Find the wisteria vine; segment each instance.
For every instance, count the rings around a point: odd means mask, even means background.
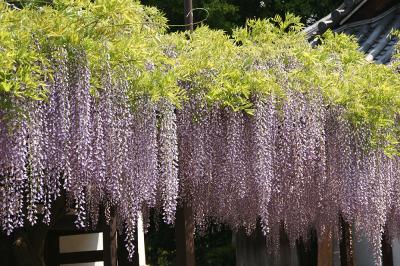
[[[82,54],[77,52],[73,57],[68,56],[65,50],[59,49],[54,59],[54,79],[49,82],[49,101],[15,102],[25,109],[19,114],[9,118],[2,110],[0,132],[1,219],[2,229],[8,233],[24,225],[25,216],[31,224],[35,224],[40,214],[44,212],[43,222],[49,224],[51,203],[65,190],[77,213],[76,225],[83,228],[97,223],[100,205],[113,206],[121,224],[126,228],[127,247],[132,255],[137,213],[144,208],[162,208],[166,223],[173,223],[178,200],[183,200],[192,206],[197,226],[206,226],[211,220],[226,223],[237,229],[243,226],[250,232],[254,229],[259,218],[265,233],[272,243],[278,244],[282,223],[291,241],[308,236],[310,227],[314,227],[321,233],[328,228],[334,232],[339,232],[339,215],[350,221],[374,243],[376,256],[379,262],[381,237],[385,225],[393,236],[398,234],[398,202],[400,197],[398,157],[387,157],[382,150],[369,150],[367,144],[368,130],[356,129],[342,116],[340,108],[325,105],[320,92],[304,93],[288,89],[284,102],[273,95],[253,95],[254,115],[234,111],[217,104],[207,105],[204,100],[204,94],[193,91],[191,99],[178,110],[165,99],[156,104],[147,97],[141,97],[132,107],[127,96],[127,83],[123,76],[112,74],[106,64],[102,86],[94,95],[89,93],[90,74]],[[38,204],[43,205],[43,210],[38,211]]]
[[[339,217],[352,224],[373,243],[376,264],[381,265],[381,241],[383,230],[391,238],[400,237],[400,162],[398,154],[400,102],[398,91],[400,80],[394,68],[366,63],[349,37],[327,33],[324,44],[313,50],[299,31],[299,20],[287,14],[288,23],[277,17],[272,21],[250,20],[246,28],[236,29],[232,37],[200,26],[193,34],[164,34],[165,20],[156,11],[129,0],[91,1],[67,1],[57,0],[52,8],[30,7],[16,12],[0,0],[0,10],[6,19],[0,19],[0,52],[2,68],[0,75],[0,221],[3,232],[10,234],[17,228],[40,221],[50,224],[52,203],[62,194],[66,195],[66,207],[76,210],[76,226],[80,228],[94,227],[102,214],[109,220],[112,213],[116,216],[120,230],[124,230],[129,254],[133,256],[135,229],[139,211],[148,216],[150,208],[158,209],[167,223],[173,223],[178,204],[183,203],[191,207],[196,225],[202,230],[211,222],[226,223],[236,230],[243,227],[250,233],[260,223],[270,245],[278,248],[280,233],[283,228],[292,244],[298,239],[308,240],[310,228],[315,228],[319,236],[329,232],[337,236],[340,230]],[[15,16],[21,19],[32,18],[32,23],[14,23]]]

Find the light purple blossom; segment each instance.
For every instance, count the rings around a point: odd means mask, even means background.
[[[344,116],[344,109],[338,106],[326,106],[320,91],[301,92],[287,88],[283,98],[277,95],[252,95],[254,116],[231,109],[219,103],[207,103],[204,92],[192,89],[190,82],[180,82],[190,97],[178,110],[164,97],[155,103],[148,94],[130,98],[131,85],[126,74],[113,72],[106,61],[104,65],[100,89],[91,87],[91,74],[84,53],[77,51],[67,51],[60,48],[54,52],[52,60],[53,80],[48,81],[48,100],[32,102],[11,99],[14,105],[22,108],[19,115],[0,109],[0,219],[2,230],[9,234],[27,220],[32,224],[38,222],[39,205],[43,205],[44,223],[49,223],[52,202],[63,192],[67,195],[66,206],[76,209],[78,227],[95,226],[101,214],[109,221],[114,212],[121,230],[126,230],[128,254],[133,255],[136,220],[140,210],[147,216],[151,208],[158,208],[167,223],[173,223],[178,202],[192,207],[194,219],[197,226],[204,229],[210,222],[226,223],[236,230],[243,227],[250,233],[259,221],[270,245],[277,251],[281,230],[285,231],[292,245],[299,238],[308,240],[310,227],[315,228],[319,237],[328,229],[336,236],[340,234],[339,216],[352,225],[373,244],[376,264],[381,265],[381,241],[383,230],[391,238],[400,237],[400,161],[398,156],[387,157],[381,149],[371,150],[368,143],[370,133],[367,128],[355,128]]]

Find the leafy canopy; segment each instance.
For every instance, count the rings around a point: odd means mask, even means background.
[[[217,104],[253,114],[252,95],[259,94],[268,95],[272,93],[281,101],[285,101],[285,93],[293,89],[307,94],[322,93],[327,107],[338,106],[344,109],[344,118],[350,120],[355,127],[367,127],[371,134],[371,147],[384,147],[389,154],[398,153],[399,129],[400,95],[398,91],[400,80],[395,68],[366,62],[362,53],[358,52],[356,42],[349,36],[328,32],[323,36],[321,45],[314,49],[308,43],[301,30],[302,26],[298,17],[287,14],[284,21],[279,15],[271,19],[249,19],[244,27],[235,28],[231,37],[220,30],[212,30],[205,26],[199,27],[191,34],[181,32],[165,33],[168,28],[166,18],[155,8],[143,6],[139,2],[130,0],[56,0],[50,5],[40,6],[29,0],[23,9],[17,9],[0,0],[0,108],[18,108],[10,103],[12,98],[22,98],[34,100],[45,100],[47,96],[46,86],[52,81],[51,59],[56,49],[63,46],[73,57],[82,50],[91,72],[92,94],[101,86],[103,69],[111,68],[114,77],[123,77],[129,81],[129,96],[134,106],[136,97],[146,94],[156,101],[161,98],[166,98],[178,107],[191,96],[187,87],[204,95],[205,104]]]

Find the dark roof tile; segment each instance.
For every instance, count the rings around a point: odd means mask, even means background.
[[[394,29],[400,29],[400,4],[396,5],[384,12],[373,18],[353,22],[349,22],[352,15],[362,8],[365,3],[369,4],[368,9],[374,3],[367,0],[350,0],[344,2],[341,6],[330,14],[311,26],[307,27],[304,31],[311,44],[317,45],[316,36],[324,33],[326,30],[331,29],[337,32],[353,35],[356,37],[360,45],[360,51],[365,52],[367,61],[374,61],[385,64],[390,62],[397,43],[397,38],[391,34]],[[392,1],[387,1],[385,2],[389,3]]]
[[[343,25],[342,27],[335,29],[335,32],[342,32],[356,36],[360,45],[360,50],[366,53],[366,59],[369,61],[376,61],[380,63],[388,63],[390,60],[397,42],[397,38],[391,34],[394,29],[400,29],[400,5],[397,5],[376,17],[372,19],[364,20]]]

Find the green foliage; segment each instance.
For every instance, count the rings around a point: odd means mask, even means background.
[[[310,18],[314,21],[326,15],[343,2],[342,0],[287,0],[283,1],[269,0],[193,0],[193,8],[205,8],[209,11],[210,15],[205,23],[213,29],[222,29],[227,32],[231,33],[231,30],[236,26],[243,26],[248,18],[268,18],[273,17],[277,14],[283,16],[288,12],[300,15],[303,19],[303,24]],[[184,24],[183,7],[183,0],[142,0],[141,2],[146,5],[155,6],[163,11],[171,24]],[[202,12],[195,12],[195,21],[199,21],[204,18]],[[178,30],[183,28],[174,27],[170,30]]]
[[[226,226],[222,225],[211,224],[207,230],[200,234],[196,234],[195,241],[195,245],[196,265],[213,266],[218,266],[223,265],[225,266],[236,265],[236,258],[235,249],[233,245],[232,231]]]
[[[0,83],[0,91],[11,92],[16,96],[23,96],[35,99],[43,99],[47,90],[44,82],[51,77],[51,69],[49,65],[49,59],[54,49],[58,47],[65,47],[72,53],[79,51],[85,51],[93,76],[93,84],[99,84],[102,70],[107,60],[114,71],[121,70],[121,66],[132,74],[144,69],[143,63],[150,57],[158,58],[154,53],[161,52],[156,49],[158,43],[156,36],[163,33],[166,28],[166,20],[155,8],[145,7],[135,1],[115,0],[108,1],[102,0],[94,2],[82,0],[78,1],[56,0],[49,6],[38,7],[35,1],[25,1],[24,9],[18,10],[11,7],[5,1],[0,1],[1,20],[0,25],[0,58],[1,62]],[[138,53],[132,51],[141,51]]]
[[[308,62],[307,67],[308,70],[301,74],[300,78],[309,83],[309,86],[316,86],[321,89],[324,94],[327,104],[331,104],[341,106],[345,109],[345,118],[350,120],[357,128],[363,127],[369,129],[371,136],[371,148],[384,147],[387,153],[391,154],[398,149],[399,131],[399,127],[397,121],[400,109],[399,78],[398,73],[394,66],[389,67],[369,62],[364,59],[364,54],[357,51],[358,47],[355,40],[345,34],[337,35],[331,32],[327,32],[324,37],[323,44],[310,53],[304,54],[306,60],[301,61]]]
[[[341,0],[310,0],[306,1],[302,0],[288,0],[284,1],[264,0],[264,6],[259,8],[260,9],[258,17],[264,17],[262,18],[274,16],[276,14],[282,15],[286,12],[294,13],[299,15],[304,18],[309,18],[311,17],[316,18],[320,18],[326,15],[330,12],[335,8],[340,7],[338,6],[344,2]],[[261,2],[256,0],[250,0],[255,4]],[[242,3],[245,3],[245,0],[237,0]]]
[[[145,236],[146,238],[146,262],[150,265],[167,266],[171,266],[176,265],[176,253],[175,232],[174,228],[170,225],[165,224],[162,220],[162,218],[157,215],[153,215],[148,231]]]
[[[0,93],[12,93],[17,96],[26,96],[37,100],[44,99],[45,93],[42,74],[42,68],[48,66],[46,56],[42,54],[32,38],[33,33],[31,28],[24,24],[29,24],[29,18],[26,14],[26,10],[22,11],[10,10],[5,3],[0,3],[0,60],[1,64],[0,73]]]
[[[155,101],[161,98],[166,98],[178,107],[194,93],[202,95],[205,99],[204,104],[216,104],[252,114],[253,110],[251,98],[254,94],[273,94],[283,102],[287,92],[294,90],[309,94],[321,94],[328,106],[340,106],[344,111],[344,119],[349,119],[355,126],[369,129],[371,147],[385,147],[389,154],[398,152],[399,130],[398,118],[400,110],[399,77],[395,67],[372,64],[364,60],[364,55],[357,51],[357,43],[350,37],[327,32],[322,38],[322,45],[315,49],[310,46],[301,32],[302,26],[298,17],[286,13],[284,20],[279,16],[265,20],[249,19],[244,27],[236,28],[230,36],[219,30],[212,30],[205,26],[199,27],[192,34],[180,32],[166,34],[166,19],[154,8],[145,7],[136,1],[126,0],[75,0],[56,0],[50,5],[42,6],[27,4],[20,10],[14,9],[0,0],[0,81],[1,109],[11,106],[10,101],[3,99],[19,98],[42,100],[46,98],[46,86],[51,82],[52,68],[50,61],[58,47],[63,47],[74,57],[78,52],[90,66],[93,92],[101,86],[104,70],[109,69],[115,79],[123,78],[129,81],[129,96],[134,106],[137,96],[148,95]],[[188,84],[192,89],[188,92],[182,84]]]
[[[195,255],[196,265],[209,266],[218,266],[223,265],[225,266],[236,265],[235,260],[235,250],[232,244],[232,232],[227,226],[218,224],[212,224],[203,232],[195,234]],[[149,265],[168,266],[176,265],[176,254],[175,231],[173,226],[164,223],[161,216],[156,213],[152,212],[148,231],[145,235],[146,247],[146,261]]]

